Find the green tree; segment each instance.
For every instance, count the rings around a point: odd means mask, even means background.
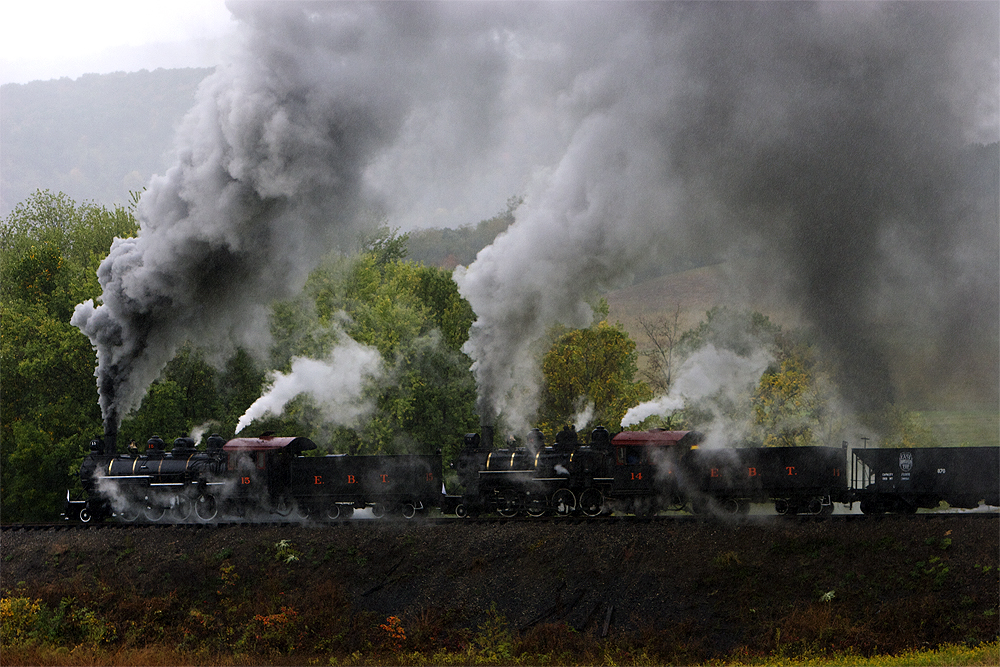
[[[538,415],[538,424],[549,441],[565,425],[573,423],[575,416],[592,406],[592,417],[580,427],[585,429],[598,425],[616,427],[629,408],[652,397],[652,393],[645,382],[635,382],[637,353],[635,343],[621,327],[603,320],[588,328],[570,330],[558,336],[542,360],[544,382],[541,405]]]
[[[99,433],[101,420],[94,377],[95,357],[89,340],[68,322],[76,303],[101,294],[95,271],[110,247],[113,238],[133,235],[138,228],[131,209],[117,208],[110,210],[92,203],[77,204],[64,194],[40,191],[18,206],[0,225],[0,366],[3,418],[0,427],[0,505],[4,520],[38,520],[55,518],[61,509],[66,489],[78,484],[74,474],[90,438]]]
[[[209,424],[218,425],[223,406],[219,393],[220,380],[218,371],[206,362],[201,352],[188,343],[184,345],[167,365],[158,380],[152,384],[140,407],[122,422],[119,433],[122,443],[133,439],[141,446],[151,435],[158,434],[169,443],[175,438],[189,434],[197,427]]]
[[[285,407],[284,414],[259,420],[250,429],[279,426],[312,437],[336,452],[360,453],[458,451],[464,434],[475,428],[475,385],[470,360],[461,350],[474,317],[470,306],[460,295],[449,271],[405,261],[406,239],[384,225],[366,239],[363,252],[351,258],[332,254],[310,275],[300,298],[274,306],[272,322],[272,365],[283,372],[290,370],[292,357],[303,356],[321,360],[332,351],[343,335],[378,350],[384,362],[385,377],[367,390],[375,410],[357,428],[330,427],[311,397],[299,396]]]
[[[828,398],[822,390],[822,372],[814,358],[814,351],[807,346],[800,344],[781,351],[777,360],[763,375],[751,399],[754,429],[760,442],[765,446],[802,446],[828,443],[817,442],[817,437],[822,434],[822,426],[827,417]]]

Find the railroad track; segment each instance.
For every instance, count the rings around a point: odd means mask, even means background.
[[[373,519],[359,518],[329,522],[303,521],[247,521],[235,519],[231,521],[172,523],[166,522],[122,522],[113,520],[100,523],[82,524],[67,521],[53,522],[0,524],[0,532],[34,531],[118,530],[131,528],[156,529],[207,530],[232,527],[300,527],[325,528],[377,526],[389,524],[400,525],[500,525],[513,523],[546,525],[559,524],[649,524],[653,523],[674,524],[704,524],[708,523],[748,525],[770,523],[795,524],[832,522],[931,521],[961,517],[965,520],[1000,520],[1000,511],[977,511],[973,512],[931,512],[908,515],[898,514],[869,515],[861,514],[803,515],[788,516],[770,515],[755,515],[724,517],[716,516],[664,515],[649,517],[632,516],[564,517],[518,517],[508,518],[492,516],[473,518],[429,517],[408,520],[403,518]]]

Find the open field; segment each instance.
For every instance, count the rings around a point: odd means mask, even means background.
[[[934,411],[921,411],[917,413],[927,426],[933,430],[936,438],[941,446],[959,446],[963,445],[984,446],[995,446],[1000,444],[1000,413],[991,411],[938,410]]]
[[[715,307],[758,311],[786,330],[804,325],[794,308],[776,296],[773,284],[733,284],[727,264],[718,264],[665,275],[608,293],[609,319],[622,325],[636,343],[640,351],[652,348],[638,318],[672,320],[679,308],[680,332],[692,328],[704,319],[706,312]],[[971,394],[959,378],[953,386],[944,385],[936,369],[919,367],[898,359],[896,368],[898,399],[903,408],[921,411],[928,426],[936,431],[942,445],[975,444],[997,444],[1000,440],[1000,406],[994,398]],[[909,354],[926,342],[919,341],[894,341],[893,345]],[[992,363],[996,357],[985,354],[983,363]]]

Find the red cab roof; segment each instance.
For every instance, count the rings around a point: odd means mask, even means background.
[[[223,451],[271,451],[285,449],[296,454],[306,450],[316,449],[315,443],[306,437],[279,437],[266,435],[253,438],[235,438],[228,441],[223,447]]]

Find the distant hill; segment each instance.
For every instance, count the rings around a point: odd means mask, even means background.
[[[213,69],[187,68],[101,75],[89,74],[74,80],[68,78],[0,86],[0,216],[5,216],[37,189],[60,190],[78,201],[92,200],[105,205],[128,202],[128,191],[142,190],[153,174],[164,172],[170,164],[168,157],[176,127],[193,104],[196,88]]]
[[[508,202],[506,210],[487,220],[482,221],[475,225],[466,225],[455,229],[447,228],[433,228],[409,231],[407,259],[450,270],[459,265],[467,266],[474,261],[479,251],[492,243],[495,238],[514,222],[514,211],[521,200],[513,196]]]

